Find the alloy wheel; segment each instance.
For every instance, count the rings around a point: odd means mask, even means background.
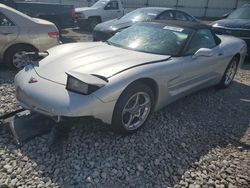
[[[20,51],[16,52],[13,56],[13,64],[17,69],[21,69],[30,63],[30,59],[28,55],[27,56],[25,51]]]
[[[228,85],[232,82],[237,71],[237,60],[233,60],[230,65],[226,72],[225,83],[224,81],[225,85]]]
[[[145,92],[138,92],[132,96],[128,101],[125,106],[122,112],[122,122],[124,127],[128,130],[133,130],[137,129],[141,126],[143,125],[147,118],[150,113],[152,104],[150,96]]]

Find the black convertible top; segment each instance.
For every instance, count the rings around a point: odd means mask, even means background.
[[[194,30],[203,29],[210,29],[211,31],[211,26],[201,23],[197,22],[183,21],[177,20],[179,21],[175,20],[154,20],[150,22],[155,23],[159,23],[163,25],[178,26],[178,27],[187,28]]]
[[[150,22],[152,23],[156,23],[160,24],[164,26],[173,26],[191,30],[193,32],[195,32],[200,29],[209,29],[211,32],[217,45],[220,44],[221,40],[214,32],[211,26],[198,22],[183,21],[177,20],[154,20]]]

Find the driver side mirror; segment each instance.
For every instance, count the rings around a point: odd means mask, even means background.
[[[212,49],[206,48],[200,48],[193,56],[194,59],[199,57],[203,57],[201,56],[206,57],[210,57],[214,55],[214,53]]]

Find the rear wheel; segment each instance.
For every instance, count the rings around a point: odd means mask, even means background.
[[[7,50],[4,61],[6,65],[9,69],[12,69],[19,70],[26,66],[26,65],[30,63],[30,59],[28,55],[26,55],[26,52],[34,52],[35,50],[35,48],[27,45],[16,45]]]
[[[112,125],[111,125],[114,132],[122,134],[128,134],[136,132],[139,129],[144,125],[151,114],[154,106],[154,95],[152,90],[149,86],[139,82],[134,84],[133,84],[126,89],[119,98],[115,107],[113,115]]]
[[[219,82],[219,87],[222,88],[226,88],[230,86],[237,72],[238,65],[239,59],[236,57],[234,57],[230,62],[224,74],[220,83]]]

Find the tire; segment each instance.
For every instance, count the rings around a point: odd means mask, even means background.
[[[100,18],[95,18],[97,17],[93,18],[89,18],[88,20],[88,24],[90,31],[93,31],[96,25],[98,25],[100,22],[101,24],[101,22]]]
[[[239,60],[239,58],[235,57],[233,57],[226,69],[226,71],[225,71],[223,76],[218,86],[220,89],[224,89],[229,87],[231,85],[234,78],[237,72]]]
[[[7,52],[5,54],[4,62],[6,66],[10,69],[15,70],[19,70],[21,69],[25,66],[30,62],[29,58],[26,54],[25,56],[25,52],[34,52],[36,50],[35,48],[31,46],[25,45],[19,44],[21,45],[18,45],[14,46],[7,50]]]
[[[131,134],[135,132],[144,126],[146,122],[151,115],[153,110],[155,101],[155,97],[151,88],[147,85],[141,82],[137,82],[133,84],[132,84],[125,89],[119,98],[115,106],[115,108],[113,114],[112,123],[111,125],[112,129],[115,133],[127,135],[127,134]],[[136,99],[140,99],[138,100],[137,101],[140,102],[136,105]],[[139,98],[136,97],[139,96]]]

